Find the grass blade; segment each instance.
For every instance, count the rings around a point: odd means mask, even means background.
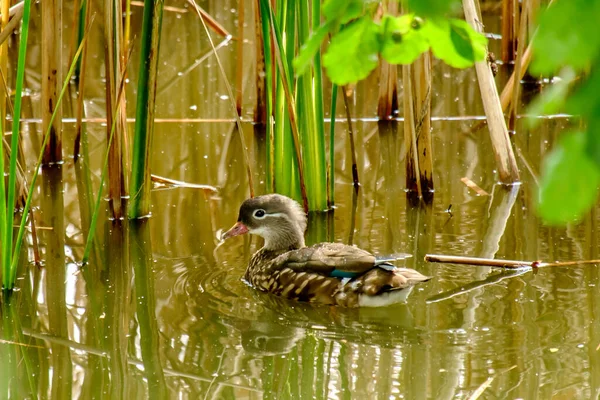
[[[136,115],[130,189],[131,199],[129,206],[128,218],[138,218],[149,215],[150,210],[150,153],[154,123],[154,118],[157,81],[158,61],[160,46],[160,36],[164,3],[164,0],[145,0],[142,30],[141,54],[140,58]]]
[[[14,279],[10,279],[17,271],[11,271],[11,260],[13,236],[13,224],[16,194],[17,154],[20,126],[20,118],[22,102],[22,96],[26,57],[27,51],[27,42],[29,29],[31,0],[24,0],[24,7],[17,67],[14,112],[14,118],[12,127],[11,150],[12,154],[10,160],[8,184],[7,207],[2,211],[6,210],[5,229],[6,234],[2,243],[3,288],[10,290],[14,287]],[[30,191],[29,199],[32,196]],[[22,214],[26,216],[27,212]]]

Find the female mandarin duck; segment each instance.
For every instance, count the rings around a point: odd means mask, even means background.
[[[257,289],[292,299],[317,303],[351,307],[364,306],[382,306],[405,301],[414,284],[431,279],[412,269],[399,268],[384,260],[377,260],[375,256],[357,247],[338,243],[320,243],[309,247],[305,246],[304,237],[307,221],[304,211],[296,201],[279,194],[270,194],[245,200],[241,206],[237,223],[228,231],[223,234],[222,239],[249,233],[264,237],[264,246],[252,256],[245,273],[245,279]]]

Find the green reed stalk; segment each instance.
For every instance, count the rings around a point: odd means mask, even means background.
[[[25,226],[30,208],[35,188],[35,184],[44,155],[44,149],[49,140],[53,122],[59,111],[59,107],[61,103],[75,69],[78,59],[82,51],[86,38],[83,39],[76,53],[64,82],[53,113],[49,122],[47,130],[44,135],[42,146],[34,169],[21,219],[18,234],[15,243],[15,248],[12,254],[12,261],[10,265],[10,273],[8,285],[3,282],[5,289],[11,290],[14,286],[19,257],[20,252],[25,231]],[[17,102],[15,99],[15,118],[17,118]],[[11,157],[11,163],[16,158],[14,153]],[[11,231],[12,229],[12,219],[11,221]],[[13,128],[13,136],[15,135]]]
[[[329,186],[329,197],[328,206],[331,207],[335,204],[335,193],[334,189],[335,187],[335,173],[334,175],[335,167],[334,163],[335,143],[335,130],[336,110],[338,90],[338,86],[336,84],[332,84],[331,100],[330,115],[329,160],[329,172],[328,176]]]
[[[14,287],[14,277],[17,271],[12,271],[11,262],[13,235],[13,224],[16,195],[17,158],[20,122],[20,118],[22,102],[22,96],[25,68],[30,17],[31,0],[24,0],[24,7],[17,67],[14,109],[14,118],[12,128],[11,149],[11,153],[9,169],[7,202],[6,207],[0,212],[6,212],[5,225],[4,231],[5,235],[2,239],[2,248],[3,288],[10,290]],[[32,190],[27,197],[31,198],[33,192]],[[23,218],[26,218],[27,212],[23,212]],[[44,146],[42,146],[42,156]]]
[[[260,20],[263,38],[264,53],[265,85],[266,107],[266,188],[267,192],[274,192],[273,184],[274,178],[274,137],[273,122],[272,118],[273,114],[273,84],[274,80],[273,71],[273,64],[270,29],[268,4],[264,1],[260,1]],[[263,5],[268,8],[263,9]]]
[[[88,0],[81,0],[81,2],[78,14],[77,39],[77,46],[79,46],[84,36],[86,24],[89,19],[88,12],[87,13],[88,7]],[[74,73],[75,79],[79,80],[81,72],[82,65],[81,65],[84,58],[83,56],[78,62]]]
[[[297,104],[300,128],[301,139],[309,204],[309,209],[322,211],[327,208],[327,175],[325,155],[322,82],[319,52],[317,52],[313,66],[297,77]],[[312,21],[310,20],[308,2],[304,1],[298,2],[298,44],[305,43],[309,38],[311,26],[318,28],[320,24],[320,2],[313,0]]]
[[[154,118],[160,37],[160,31],[162,20],[164,0],[145,0],[142,27],[142,33],[141,54],[139,70],[137,102],[130,189],[131,198],[128,213],[130,218],[138,218],[149,215],[150,210],[150,152],[152,140],[152,134],[154,127]]]
[[[276,75],[278,87],[282,87],[285,98],[293,147],[283,142],[286,148],[294,151],[286,154],[281,163],[277,163],[277,151],[274,157],[277,175],[285,160],[295,157],[296,162],[292,164],[288,172],[288,178],[282,182],[288,182],[294,191],[301,194],[286,193],[278,189],[277,185],[281,182],[275,182],[275,187],[277,192],[286,194],[299,200],[301,198],[305,210],[308,211],[308,201],[306,190],[298,129],[295,100],[292,94],[292,81],[290,77],[291,63],[293,59],[291,55],[295,50],[294,28],[295,22],[293,14],[288,14],[288,8],[285,2],[276,9],[280,12],[277,21],[265,0],[261,0],[262,8],[268,12],[271,29],[271,38],[274,43],[274,53],[278,68]],[[277,149],[277,134],[275,134],[274,141]],[[283,22],[285,22],[285,29],[279,29]],[[282,32],[285,32],[286,42],[282,38],[284,37]],[[277,105],[274,109],[277,118]],[[290,135],[288,137],[283,139],[288,140]]]
[[[302,199],[299,184],[298,158],[295,150],[291,123],[293,123],[285,96],[285,86],[292,87],[291,79],[284,69],[291,69],[291,58],[289,54],[294,54],[295,21],[293,4],[289,7],[290,2],[279,0],[276,5],[276,20],[272,19],[272,24],[271,28],[277,38],[275,45],[279,47],[283,66],[275,69],[276,93],[274,109],[275,113],[274,146],[274,162],[275,166],[274,181],[274,187],[277,192],[287,195],[299,201]],[[285,40],[281,40],[285,33]]]
[[[117,122],[117,118],[113,118],[112,121],[111,128],[107,145],[105,157],[103,164],[99,186],[99,192],[96,199],[88,233],[81,263],[83,265],[87,264],[90,254],[94,236],[95,234],[100,207],[100,202],[102,198],[102,192],[106,178],[110,156],[110,150],[115,134]],[[115,105],[115,109],[111,111],[116,112],[120,103],[124,90],[125,81],[124,76],[122,76],[120,80],[120,85],[118,89]],[[132,48],[130,50],[123,69],[123,74],[124,75],[131,57]]]

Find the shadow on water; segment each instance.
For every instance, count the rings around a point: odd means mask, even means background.
[[[68,157],[62,167],[43,168],[36,213],[43,267],[23,264],[18,277],[19,291],[2,300],[0,391],[2,398],[142,398],[353,399],[376,398],[436,399],[467,398],[483,390],[482,398],[597,398],[600,394],[600,296],[597,265],[500,272],[489,268],[447,264],[426,264],[422,257],[427,253],[548,261],[598,259],[598,206],[580,223],[563,228],[543,227],[534,212],[540,162],[568,122],[563,118],[544,119],[534,132],[517,118],[513,139],[524,183],[510,188],[496,186],[495,165],[486,129],[471,131],[483,115],[472,70],[458,71],[435,65],[432,129],[436,191],[430,206],[412,206],[406,202],[404,167],[406,154],[402,122],[379,123],[374,119],[377,91],[372,81],[357,83],[354,127],[361,187],[354,191],[346,124],[336,123],[335,160],[336,209],[330,213],[310,214],[306,243],[325,241],[351,243],[381,255],[409,253],[403,264],[434,278],[414,289],[407,303],[376,309],[345,309],[296,303],[255,291],[241,280],[250,255],[262,245],[249,237],[235,238],[218,247],[218,233],[235,223],[239,205],[248,195],[240,134],[230,120],[230,106],[217,70],[210,58],[180,80],[171,80],[208,47],[203,31],[192,28],[193,13],[165,13],[164,36],[185,39],[160,49],[166,63],[158,86],[165,89],[158,102],[152,172],[172,179],[220,187],[217,196],[191,188],[171,187],[152,191],[152,218],[139,222],[102,220],[90,263],[82,269],[75,263],[81,259],[103,154],[105,129],[100,122],[87,123],[89,155],[75,163]],[[257,193],[265,192],[264,132],[245,122],[243,134],[251,147]],[[91,66],[86,113],[91,122],[103,119],[104,95],[99,64]],[[235,2],[226,1],[207,10],[233,31]],[[234,45],[219,49],[227,74],[235,75]],[[251,78],[244,88],[244,110],[253,110],[254,85]],[[491,195],[479,195],[460,182],[466,176]],[[244,59],[250,59],[255,47],[249,35]],[[65,122],[66,148],[72,141],[72,126]],[[102,43],[90,43],[99,53]]]

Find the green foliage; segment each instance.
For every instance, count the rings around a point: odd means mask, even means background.
[[[331,43],[326,54],[323,56],[323,63],[331,80],[338,85],[344,85],[365,78],[378,64],[379,43],[378,36],[378,25],[373,22],[369,17],[363,17],[349,25],[332,38]]]
[[[474,31],[468,23],[462,20],[454,19],[437,19],[429,21],[423,26],[422,30],[430,43],[434,56],[444,61],[451,66],[457,68],[466,68],[473,65],[474,62],[484,60],[486,56],[486,51],[487,39],[482,35]]]
[[[578,132],[565,135],[560,142],[546,158],[543,167],[543,175],[540,183],[539,202],[538,211],[545,222],[549,224],[562,224],[580,220],[584,213],[588,211],[594,204],[598,196],[597,187],[600,183],[600,172],[596,165],[586,155],[586,133]]]
[[[591,60],[597,59],[600,49],[600,35],[592,33],[597,31],[598,23],[600,19],[600,0],[570,0],[556,2],[540,15],[538,32],[533,43],[533,48],[535,56],[531,66],[531,71],[537,74],[552,74],[564,66],[569,65],[578,71],[587,67]]]
[[[558,112],[562,110],[581,117],[584,129],[576,134],[567,134],[565,139],[551,153],[546,161],[540,192],[539,212],[548,223],[565,223],[577,220],[593,205],[597,197],[600,171],[600,35],[592,35],[600,18],[600,0],[573,0],[555,2],[540,15],[538,31],[533,41],[534,59],[531,66],[531,72],[538,74],[553,74],[559,71],[561,79],[536,100],[529,109],[529,113],[535,115]]]
[[[455,13],[460,10],[460,1],[456,0],[430,0],[426,1],[420,0],[406,0],[405,2],[407,5],[408,9],[415,13],[424,17],[437,17]]]
[[[428,18],[424,19],[413,14],[407,14],[396,17],[385,13],[379,22],[373,19],[376,8],[374,2],[355,0],[351,1],[329,0],[323,4],[323,14],[327,19],[313,34],[294,61],[294,66],[298,75],[302,74],[320,48],[321,44],[328,34],[332,35],[331,40],[323,59],[323,63],[332,82],[340,86],[366,78],[377,66],[380,56],[392,64],[410,64],[423,53],[431,48],[434,55],[453,67],[464,68],[471,66],[477,61],[485,59],[487,41],[484,36],[476,32],[463,20],[442,17],[452,8],[452,2],[445,0],[432,1],[432,8],[420,6],[420,1],[407,1],[412,10],[422,10]]]
[[[389,31],[390,35],[384,35],[383,38],[381,54],[387,61],[393,64],[410,64],[415,60],[424,52],[428,50],[430,46],[426,35],[423,34],[423,30],[419,29],[421,22],[419,19],[415,19],[412,15],[404,15],[397,18],[386,15],[382,20],[382,25],[384,28],[384,32]]]

